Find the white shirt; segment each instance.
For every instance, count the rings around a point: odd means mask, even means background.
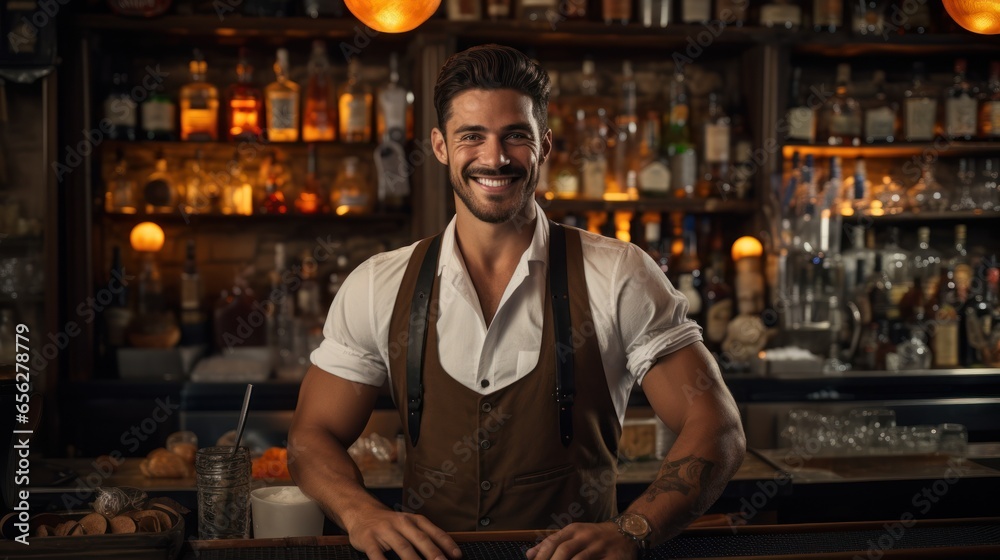
[[[449,223],[442,238],[439,264],[441,313],[437,323],[440,363],[447,373],[467,388],[485,395],[516,382],[534,369],[537,362],[542,336],[544,298],[548,260],[548,224],[543,211],[536,203],[537,218],[531,245],[525,250],[503,295],[491,325],[487,329],[479,301],[455,239],[455,218]],[[635,245],[581,231],[585,276],[602,362],[619,421],[623,422],[629,394],[658,358],[702,339],[700,326],[686,318],[689,302],[673,287],[655,262]],[[369,258],[349,275],[331,305],[324,330],[325,339],[311,355],[312,362],[325,371],[351,381],[380,387],[387,379],[389,358],[389,325],[399,287],[416,244]]]

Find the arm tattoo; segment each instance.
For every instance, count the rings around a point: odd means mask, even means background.
[[[690,495],[692,491],[699,491],[705,487],[709,481],[715,464],[703,458],[690,455],[683,458],[663,463],[658,476],[644,494],[647,502],[652,502],[661,493],[672,491],[677,491],[686,496]]]

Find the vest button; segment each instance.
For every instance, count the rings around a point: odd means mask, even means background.
[[[492,406],[490,402],[486,402],[481,405],[481,409],[483,413],[488,413],[492,410]]]
[[[485,379],[481,381],[481,387],[486,388],[490,385],[490,381]]]
[[[484,450],[489,449],[491,445],[490,441],[485,439],[480,441],[480,447]]]
[[[485,527],[489,525],[491,523],[491,519],[488,517],[483,517],[479,522],[481,526]]]
[[[481,488],[483,491],[487,491],[491,489],[491,483],[488,481],[482,481],[481,484]]]

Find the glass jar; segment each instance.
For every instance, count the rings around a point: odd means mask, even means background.
[[[197,482],[199,535],[199,539],[249,539],[250,517],[251,463],[248,447],[240,447],[234,455],[232,447],[206,447],[197,452],[195,463]]]

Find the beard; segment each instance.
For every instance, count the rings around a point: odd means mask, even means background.
[[[449,182],[454,192],[474,216],[481,221],[494,224],[506,223],[521,213],[532,199],[539,178],[537,171],[531,172],[519,166],[508,165],[498,169],[480,168],[469,168],[459,171],[450,166],[448,168]],[[498,194],[481,193],[476,195],[476,187],[469,184],[473,176],[487,177],[512,176],[515,183],[521,182],[520,188],[516,187],[510,191]]]

